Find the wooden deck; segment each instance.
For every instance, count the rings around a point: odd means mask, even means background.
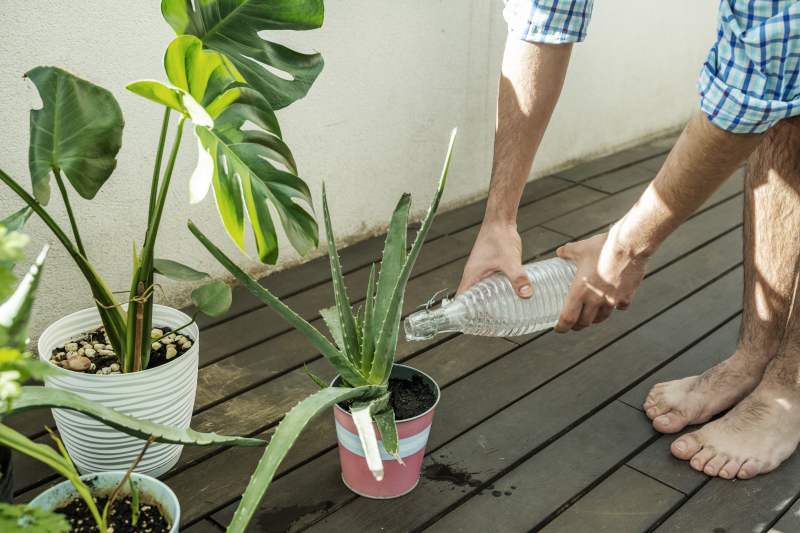
[[[796,456],[771,475],[748,481],[710,480],[669,456],[669,438],[654,433],[640,407],[648,387],[658,381],[699,372],[734,350],[741,307],[741,247],[742,175],[741,171],[659,250],[632,308],[600,326],[567,335],[545,334],[509,339],[450,335],[414,345],[401,340],[398,358],[433,375],[443,388],[420,484],[411,494],[393,501],[374,501],[354,496],[340,481],[332,416],[321,416],[304,434],[284,464],[251,525],[253,531],[479,532],[536,530],[572,532],[704,531],[711,532],[800,531],[800,456]],[[325,379],[333,375],[327,363],[278,317],[247,294],[237,291],[233,310],[224,318],[203,321],[200,383],[192,427],[221,433],[269,437],[284,412],[315,387],[302,371],[303,364]],[[603,230],[626,210],[657,171],[670,145],[670,140],[646,144],[530,183],[518,217],[527,259],[549,255],[559,244]],[[184,530],[191,533],[219,532],[228,523],[262,449],[186,448],[179,465],[164,478],[181,499]],[[407,289],[407,313],[442,288],[455,289],[485,207],[481,202],[439,215]],[[306,318],[319,322],[318,309],[332,305],[332,294],[326,257],[266,278],[263,282]],[[349,247],[341,254],[351,297],[363,298],[370,263],[380,256],[382,236]],[[56,479],[46,468],[17,457],[16,468],[19,500],[27,500]],[[15,426],[45,442],[41,427],[51,421],[48,411],[13,419]]]

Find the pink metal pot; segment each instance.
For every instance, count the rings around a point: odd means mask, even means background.
[[[435,390],[436,402],[429,409],[413,418],[397,422],[401,463],[387,453],[380,440],[378,429],[374,428],[384,468],[384,476],[381,481],[377,481],[368,467],[363,449],[351,414],[337,405],[334,408],[339,454],[342,471],[342,478],[346,486],[355,493],[369,498],[382,499],[395,498],[410,492],[418,483],[426,446],[433,419],[434,411],[440,397],[440,389],[434,380],[425,373],[404,365],[394,364],[391,377],[398,378],[409,378],[415,374],[423,378]]]

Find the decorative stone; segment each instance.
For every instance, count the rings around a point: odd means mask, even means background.
[[[160,342],[163,344],[172,344],[176,341],[174,335],[170,334],[162,338]]]
[[[116,372],[120,370],[120,367],[118,363],[112,363],[109,368],[112,372]]]
[[[95,370],[96,372],[96,366],[93,362],[90,366],[89,370],[94,372]]]
[[[115,355],[115,353],[113,350],[105,349],[104,350],[100,350],[97,352],[101,355],[107,356],[111,355]]]
[[[106,349],[106,345],[101,343],[95,343],[93,346],[94,350],[98,351],[101,350]]]
[[[83,356],[84,355],[90,358],[95,356],[97,354],[96,353],[95,349],[86,347],[84,350]]]
[[[192,342],[188,340],[187,340],[181,344],[181,347],[185,350],[187,350],[191,348],[192,344]]]
[[[66,343],[64,347],[65,351],[70,352],[76,352],[78,349],[78,344],[74,342],[69,342],[71,343]]]
[[[83,348],[79,348],[76,353],[77,353],[77,355],[81,356],[85,355],[85,349]]]
[[[75,371],[83,371],[88,370],[91,366],[91,361],[87,358],[83,356],[77,356],[67,360],[66,364],[68,369]]]
[[[173,358],[177,355],[177,350],[173,344],[168,344],[166,347],[166,359],[169,360]]]
[[[155,351],[159,350],[162,348],[162,344],[158,342],[153,342],[151,346],[152,350]]]
[[[153,328],[151,331],[151,338],[156,339],[157,339],[163,336],[164,334],[163,330],[157,328]]]
[[[77,352],[73,351],[71,351],[66,354],[66,358],[69,359],[76,357],[78,355]]]

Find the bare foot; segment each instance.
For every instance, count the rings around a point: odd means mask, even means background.
[[[726,360],[709,369],[701,375],[657,384],[650,391],[643,406],[655,429],[662,433],[673,433],[681,431],[685,426],[707,422],[715,415],[731,407],[755,389],[761,379],[768,359],[745,354],[740,350]]]
[[[699,430],[680,437],[671,444],[672,454],[680,459],[689,460],[691,467],[710,476],[719,476],[726,479],[738,478],[747,479],[772,471],[795,451],[800,439],[800,387],[779,385],[767,382],[767,378],[746,398],[724,416],[704,426]]]

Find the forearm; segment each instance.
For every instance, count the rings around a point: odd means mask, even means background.
[[[611,230],[612,239],[633,256],[649,257],[665,239],[713,194],[716,190],[754,150],[761,140],[761,134],[736,134],[719,129],[712,125],[702,113],[697,113],[691,119],[656,177],[637,202]]]
[[[490,223],[515,224],[518,206],[534,158],[561,91],[571,52],[572,44],[551,45],[529,43],[510,36],[505,46],[499,89],[492,175],[489,195],[484,221]]]

